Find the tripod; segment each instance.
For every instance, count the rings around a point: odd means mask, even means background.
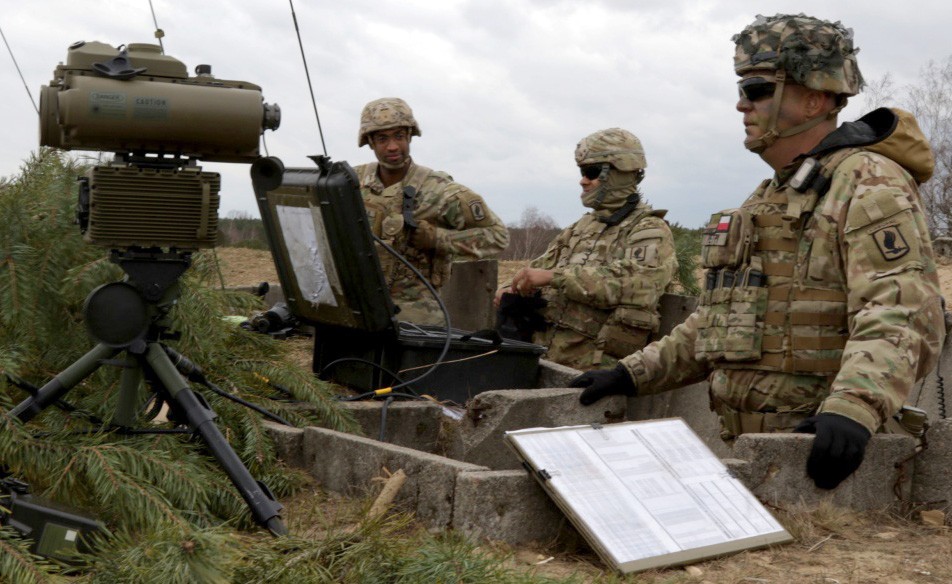
[[[256,522],[276,535],[287,535],[287,529],[280,517],[281,506],[264,484],[254,479],[214,422],[216,415],[201,395],[192,391],[185,377],[195,370],[194,365],[161,343],[162,339],[171,338],[167,318],[179,295],[178,279],[191,264],[191,252],[177,251],[164,252],[154,248],[132,248],[111,251],[110,261],[118,264],[128,275],[127,281],[106,284],[95,289],[86,299],[84,315],[88,330],[98,344],[11,410],[11,414],[26,423],[54,403],[104,364],[123,366],[120,382],[120,394],[113,422],[126,428],[133,424],[140,399],[139,388],[144,376],[152,389],[167,401],[175,419],[186,422],[191,431],[200,435],[208,449],[224,470],[247,504]],[[123,352],[127,358],[117,362],[112,359]]]

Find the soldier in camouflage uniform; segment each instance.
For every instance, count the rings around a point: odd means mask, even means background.
[[[504,293],[532,294],[541,288],[548,305],[542,310],[548,328],[535,334],[532,341],[547,347],[546,358],[580,370],[614,366],[618,359],[643,347],[659,325],[658,300],[670,284],[678,266],[671,232],[663,217],[667,211],[656,211],[643,201],[638,187],[647,165],[642,145],[636,136],[624,129],[612,128],[590,134],[577,145],[575,159],[581,171],[582,204],[593,210],[558,235],[543,255],[516,274],[511,285],[499,291],[497,297]]]
[[[420,129],[409,106],[400,98],[383,98],[367,103],[362,112],[357,146],[370,145],[379,162],[355,166],[373,233],[408,259],[439,291],[449,275],[451,263],[457,260],[473,260],[495,257],[508,245],[508,231],[479,195],[453,180],[448,174],[418,165],[410,158],[409,147],[412,136],[421,136]],[[378,246],[378,256],[394,302],[400,309],[397,319],[420,324],[442,324],[444,320],[438,304],[423,282],[401,262]]]
[[[934,163],[929,145],[910,113],[882,108],[837,128],[836,115],[862,85],[850,29],[800,14],[759,18],[733,39],[736,45],[735,70],[740,78],[737,108],[743,115],[747,146],[773,168],[775,176],[762,182],[740,208],[715,213],[704,235],[701,261],[708,273],[698,310],[666,337],[621,361],[616,369],[585,374],[572,382],[585,389],[579,399],[587,405],[609,394],[650,394],[708,379],[712,408],[720,415],[725,439],[747,432],[797,431],[816,434],[806,469],[818,488],[834,488],[861,464],[868,438],[899,412],[913,385],[934,367],[944,335],[943,309],[934,257],[917,187],[931,175]]]

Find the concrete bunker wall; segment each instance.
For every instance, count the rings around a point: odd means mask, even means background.
[[[927,436],[928,449],[917,455],[914,439],[892,435],[874,435],[861,468],[832,492],[814,488],[804,471],[812,437],[800,435],[743,435],[730,447],[721,440],[718,420],[708,407],[707,383],[700,383],[662,394],[629,399],[613,396],[587,408],[577,404],[578,390],[565,387],[578,371],[543,360],[536,389],[489,390],[472,397],[462,409],[426,402],[360,402],[347,404],[360,424],[366,438],[319,428],[295,429],[271,425],[282,459],[309,472],[324,488],[346,494],[367,495],[375,478],[402,468],[408,477],[394,504],[415,514],[426,526],[514,543],[552,540],[566,525],[566,518],[503,443],[503,432],[530,427],[547,427],[681,417],[759,499],[777,506],[817,505],[825,501],[859,510],[920,506],[945,509],[952,500],[952,423],[945,409],[941,378],[952,376],[952,354],[946,345],[939,368],[915,388],[908,401],[926,410],[933,422]],[[663,335],[695,308],[693,298],[669,296],[664,306]],[[482,311],[476,321],[485,320],[490,312]]]

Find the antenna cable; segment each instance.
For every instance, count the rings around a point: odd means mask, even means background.
[[[317,123],[324,155],[328,155],[315,98],[312,84],[306,59],[298,23],[293,5],[293,0],[289,0],[290,7],[299,45],[308,85],[312,103]]]

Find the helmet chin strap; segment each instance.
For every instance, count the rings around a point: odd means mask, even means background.
[[[378,164],[384,168],[391,170],[399,170],[408,167],[410,163],[410,159],[408,156],[403,163],[397,164],[388,163],[378,160]]]
[[[773,95],[769,120],[765,133],[761,137],[745,142],[745,148],[757,154],[761,153],[773,144],[780,138],[792,136],[808,130],[828,119],[833,119],[845,106],[844,102],[826,114],[808,120],[802,123],[782,131],[778,131],[777,127],[785,82],[786,74],[784,70],[778,69],[775,74],[776,87]]]

